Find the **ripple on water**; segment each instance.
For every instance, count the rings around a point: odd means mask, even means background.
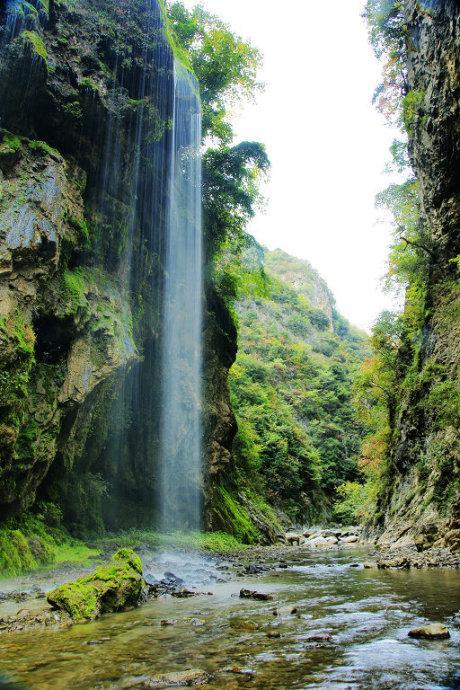
[[[47,631],[9,635],[0,638],[0,668],[13,673],[33,690],[117,690],[125,686],[128,678],[200,668],[215,675],[208,690],[239,690],[244,687],[259,690],[331,690],[382,690],[447,689],[458,664],[459,621],[455,618],[460,598],[459,574],[423,573],[371,573],[349,566],[357,557],[315,553],[320,567],[313,567],[312,555],[304,563],[278,573],[269,572],[252,579],[240,578],[211,586],[214,597],[198,597],[191,600],[160,598],[137,610],[103,618],[97,622],[58,632]],[[202,586],[220,572],[214,559],[191,558],[182,554],[165,554],[160,562],[149,556],[148,566],[161,576],[166,569],[183,578],[188,586]],[[406,632],[427,620],[449,624],[452,640],[440,642],[409,640]],[[239,588],[245,587],[275,594],[271,603],[238,599]],[[162,619],[174,621],[173,625],[161,626]],[[331,639],[320,640],[320,635],[330,635]],[[251,674],[237,673],[250,668]],[[280,637],[268,635],[275,630]]]

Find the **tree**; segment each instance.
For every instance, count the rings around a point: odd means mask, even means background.
[[[407,81],[405,35],[405,23],[400,0],[367,0],[363,15],[367,20],[369,28],[369,40],[377,57],[383,61],[382,81],[374,93],[374,100],[379,110],[389,119],[401,122],[402,118],[401,109],[401,100],[408,90]]]
[[[234,136],[228,117],[228,105],[252,97],[261,86],[257,79],[257,74],[261,60],[259,51],[232,32],[226,24],[199,6],[187,11],[182,3],[177,1],[169,7],[168,14],[172,28],[179,42],[189,55],[192,68],[199,82],[203,109],[203,130],[205,136],[210,136],[223,144],[229,144]]]

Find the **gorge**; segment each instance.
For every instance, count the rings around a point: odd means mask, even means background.
[[[460,501],[459,295],[460,9],[456,0],[369,0],[362,6],[371,44],[384,69],[374,104],[401,131],[390,152],[399,179],[376,197],[394,226],[387,282],[402,297],[400,311],[381,313],[369,335],[352,326],[339,312],[329,285],[307,261],[260,245],[248,233],[271,162],[263,143],[237,140],[233,127],[234,110],[259,91],[260,52],[204,8],[158,0],[8,0],[0,6],[0,674],[6,672],[5,687],[53,688],[204,687],[309,688],[374,688],[458,688]],[[436,641],[407,634],[429,623],[445,626]]]

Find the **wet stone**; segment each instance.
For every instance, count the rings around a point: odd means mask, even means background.
[[[246,599],[250,599],[264,601],[269,601],[273,600],[273,596],[269,594],[256,591],[252,591],[247,589],[240,589],[240,598]]]
[[[253,620],[247,619],[243,619],[238,617],[230,619],[230,627],[236,630],[251,631],[255,631],[259,629],[259,624]]]
[[[121,686],[124,688],[164,688],[187,687],[205,685],[211,678],[209,674],[202,670],[194,669],[181,672],[176,672],[161,674],[154,676],[144,676],[133,679],[126,682]]]
[[[328,642],[332,641],[332,637],[330,634],[326,633],[317,633],[315,634],[309,635],[306,640],[308,642]]]
[[[450,634],[448,629],[445,625],[439,624],[430,624],[432,625],[423,626],[413,629],[409,631],[408,636],[415,639],[422,639],[433,640],[450,639]]]

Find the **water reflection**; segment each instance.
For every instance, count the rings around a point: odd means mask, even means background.
[[[215,584],[209,576],[220,572],[217,563],[188,559],[193,565],[193,580],[197,585],[201,576],[214,595],[183,600],[161,598],[138,610],[104,618],[97,622],[58,632],[49,631],[6,635],[0,638],[0,669],[9,672],[35,690],[70,688],[77,690],[124,688],[134,677],[200,668],[214,675],[206,688],[234,690],[245,687],[267,690],[321,688],[414,690],[455,687],[455,673],[459,663],[458,647],[460,632],[455,617],[460,602],[460,577],[453,571],[380,572],[349,567],[357,556],[343,553],[306,555],[302,563],[255,578],[239,578]],[[416,641],[407,637],[407,630],[427,620],[449,625],[452,639],[440,642]],[[238,599],[239,588],[246,587],[274,593],[274,602],[258,602]],[[173,625],[161,626],[163,619],[175,621]],[[329,635],[331,639],[318,640],[320,635]]]

